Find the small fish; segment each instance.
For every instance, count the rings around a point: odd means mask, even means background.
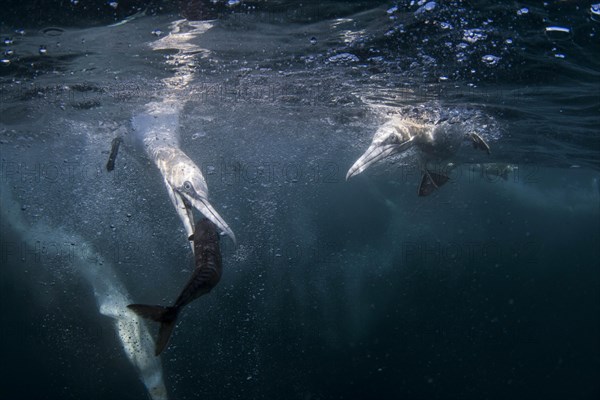
[[[222,260],[219,243],[220,237],[216,225],[205,217],[196,224],[194,233],[188,238],[194,242],[195,262],[196,266],[191,277],[172,306],[160,306],[136,304],[126,306],[140,316],[161,323],[156,343],[155,355],[159,355],[166,347],[175,326],[180,310],[195,299],[210,292],[218,283],[222,275]]]

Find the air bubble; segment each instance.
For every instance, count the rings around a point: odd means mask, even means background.
[[[360,60],[359,59],[356,55],[349,53],[342,53],[337,55],[329,57],[328,60],[329,62],[334,63],[356,62]]]
[[[489,66],[494,66],[498,64],[501,59],[501,58],[494,55],[486,55],[482,57],[482,62]]]
[[[569,39],[570,37],[571,30],[569,28],[557,26],[550,26],[545,28],[545,32],[547,37],[552,40],[562,40]]]
[[[474,43],[480,40],[484,40],[487,38],[487,34],[481,29],[475,28],[477,29],[468,29],[464,31],[463,36],[463,40],[470,43]]]
[[[427,2],[423,8],[427,11],[431,11],[435,9],[437,5],[435,2]]]

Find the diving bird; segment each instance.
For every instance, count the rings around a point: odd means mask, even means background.
[[[421,181],[418,191],[419,196],[426,196],[430,194],[449,180],[449,176],[444,172],[431,170],[426,166],[433,161],[443,161],[452,158],[465,141],[471,143],[475,149],[479,149],[490,155],[490,149],[488,145],[477,133],[471,132],[467,133],[460,124],[450,122],[446,119],[431,123],[420,123],[410,119],[406,119],[399,116],[394,116],[379,128],[374,135],[371,144],[364,154],[357,160],[347,172],[346,179],[358,175],[376,162],[392,155],[405,152],[413,148],[416,152],[417,162],[422,173]]]
[[[178,20],[171,24],[169,34],[150,44],[151,49],[159,51],[178,51],[169,57],[167,64],[172,65],[176,73],[162,80],[164,87],[157,99],[146,104],[131,120],[134,134],[126,136],[134,138],[133,142],[143,149],[159,170],[163,178],[170,199],[183,224],[187,238],[193,234],[194,226],[193,208],[197,210],[210,220],[236,243],[235,235],[226,222],[208,201],[208,188],[202,172],[194,162],[180,147],[179,116],[184,105],[186,96],[185,90],[189,83],[193,81],[194,69],[189,66],[193,57],[207,52],[194,43],[194,39],[211,29],[212,24],[205,21]],[[110,172],[114,167],[120,141],[117,137],[113,142],[110,156],[106,168]]]
[[[195,268],[189,280],[172,306],[167,307],[137,304],[131,304],[126,306],[140,316],[161,323],[155,349],[155,355],[159,355],[165,348],[173,331],[179,313],[183,307],[199,297],[210,292],[219,283],[222,273],[222,261],[219,243],[219,234],[215,225],[206,218],[202,218],[196,225],[195,231],[189,239],[194,241]]]
[[[177,73],[162,80],[164,87],[157,99],[146,104],[131,120],[134,134],[126,137],[134,137],[133,142],[144,150],[158,168],[163,178],[170,199],[183,224],[187,237],[192,235],[194,227],[193,209],[197,210],[210,220],[236,243],[235,235],[226,222],[208,201],[208,188],[202,172],[190,157],[182,150],[180,145],[179,118],[186,97],[185,90],[194,77],[194,69],[189,67],[191,57],[207,52],[192,41],[210,29],[212,24],[205,21],[178,20],[171,24],[169,34],[150,44],[151,48],[158,51],[178,51],[169,57],[167,64],[171,65]],[[121,138],[115,138],[106,167],[109,172],[114,169]]]
[[[158,168],[162,176],[170,198],[184,226],[187,236],[192,236],[194,223],[193,208],[199,211],[235,242],[235,235],[226,222],[208,201],[208,188],[202,172],[180,147],[178,129],[179,131],[179,105],[175,102],[164,101],[147,104],[145,111],[133,117],[132,122],[134,133],[148,155]]]

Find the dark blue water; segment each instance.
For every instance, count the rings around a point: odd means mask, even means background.
[[[224,276],[218,287],[186,308],[161,364],[170,399],[398,399],[599,398],[600,390],[600,6],[591,1],[499,2],[289,2],[117,2],[80,2],[7,2],[0,19],[3,59],[0,69],[1,237],[0,337],[4,346],[0,372],[0,399],[139,399],[148,394],[124,353],[110,318],[99,313],[89,270],[122,284],[137,303],[166,304],[175,299],[193,267],[191,252],[158,170],[138,150],[124,145],[112,174],[104,169],[113,137],[131,132],[131,118],[149,102],[175,95],[182,105],[180,125],[182,147],[203,171],[210,189],[210,200],[236,233],[238,246],[222,238]],[[465,148],[455,159],[449,182],[430,196],[418,197],[421,168],[412,157],[390,157],[346,182],[345,173],[370,144],[373,135],[392,114],[423,123],[449,120],[487,140],[492,155]],[[195,48],[183,64],[178,61],[176,42],[155,51],[150,46],[169,35],[171,23],[183,17],[213,19],[211,28],[191,41]],[[494,172],[508,165],[511,171],[503,178]],[[140,12],[126,24],[110,26]],[[173,86],[173,76],[188,79]]]

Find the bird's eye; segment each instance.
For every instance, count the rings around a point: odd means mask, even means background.
[[[192,189],[192,186],[190,182],[188,181],[184,182],[184,186],[183,184],[184,189],[188,191]]]

